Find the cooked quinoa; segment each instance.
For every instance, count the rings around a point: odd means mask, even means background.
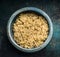
[[[48,37],[48,33],[49,27],[48,29],[48,24],[44,17],[36,14],[34,13],[21,13],[17,18],[14,24],[13,25],[13,30],[14,34],[13,32],[14,39],[18,45],[24,48],[29,48],[27,49],[31,48],[34,48],[39,46],[42,45],[47,38]]]

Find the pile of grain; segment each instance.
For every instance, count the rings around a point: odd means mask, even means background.
[[[48,24],[44,17],[38,15],[34,13],[21,13],[18,17],[13,25],[13,30],[14,34],[13,37],[14,35],[14,40],[15,40],[17,44],[24,48],[34,48],[39,46],[44,43],[44,42],[48,36],[48,31],[49,27],[48,29]]]

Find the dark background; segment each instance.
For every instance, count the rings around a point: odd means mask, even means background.
[[[60,1],[58,0],[0,0],[0,57],[60,57]],[[54,33],[52,39],[48,45],[47,46],[47,47],[40,51],[35,53],[27,54],[29,53],[24,53],[20,51],[19,52],[16,48],[15,50],[15,47],[12,46],[8,39],[7,35],[7,31],[6,26],[7,28],[7,22],[12,14],[13,13],[17,10],[24,7],[28,7],[26,6],[31,6],[39,8],[46,12],[50,17],[53,23]]]

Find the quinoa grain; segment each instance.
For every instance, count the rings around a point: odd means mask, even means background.
[[[24,48],[28,48],[29,49],[30,48],[34,48],[39,46],[44,43],[44,42],[48,36],[48,32],[49,28],[48,29],[48,24],[44,17],[38,15],[34,13],[21,13],[18,17],[13,25],[13,30],[14,34],[13,37],[14,35],[14,40],[15,40],[17,44]]]

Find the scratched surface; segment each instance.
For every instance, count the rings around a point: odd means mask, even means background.
[[[8,0],[10,1],[6,0],[0,0],[0,57],[60,57],[60,1],[58,0]],[[8,19],[9,19],[13,12],[14,12],[18,9],[23,8],[21,7],[26,7],[27,6],[33,6],[41,9],[47,13],[50,17],[53,23],[54,33],[52,39],[48,45],[47,46],[47,47],[42,50],[38,52],[29,54],[21,52],[22,51],[19,51],[13,47],[9,41],[7,35],[7,34],[6,30],[7,32],[6,28]]]

